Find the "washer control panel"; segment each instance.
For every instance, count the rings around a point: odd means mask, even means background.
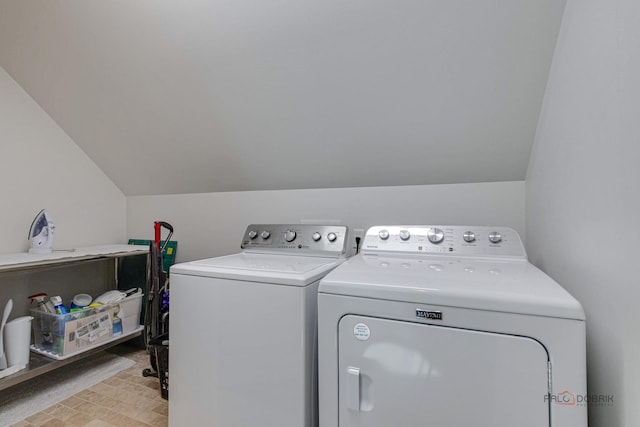
[[[366,233],[362,247],[362,251],[367,253],[388,252],[447,255],[457,256],[526,258],[526,252],[517,231],[507,227],[467,226],[446,226],[442,225],[420,226],[403,226],[391,225],[371,227]]]
[[[252,224],[247,227],[242,240],[241,248],[248,252],[257,252],[280,253],[316,256],[340,256],[346,254],[348,227],[336,225],[283,224]]]

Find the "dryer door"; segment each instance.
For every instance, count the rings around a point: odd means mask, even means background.
[[[360,316],[349,315],[342,318],[339,325],[339,427],[378,427],[427,425],[457,427],[536,427],[549,426],[548,377],[548,356],[544,346],[530,338]]]

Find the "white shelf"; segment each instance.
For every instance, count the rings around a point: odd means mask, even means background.
[[[145,245],[110,244],[95,246],[79,247],[69,250],[61,250],[48,254],[30,254],[26,252],[5,254],[0,254],[0,273],[32,269],[44,268],[61,265],[80,263],[87,261],[112,258],[116,260],[116,269],[119,258],[138,255],[148,254],[149,248]],[[24,369],[0,379],[0,390],[2,390],[60,367],[141,335],[144,327],[140,327],[123,335],[118,335],[107,341],[77,353],[60,357],[31,350],[30,364]]]
[[[67,250],[55,250],[50,254],[29,254],[28,252],[0,254],[0,272],[13,271],[34,268],[44,267],[48,266],[102,258],[116,258],[148,253],[148,246],[120,244],[106,245],[79,247]]]

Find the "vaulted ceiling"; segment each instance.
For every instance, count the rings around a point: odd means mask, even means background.
[[[564,0],[217,0],[202,1],[134,0],[0,0],[0,64],[49,114],[126,195],[140,195],[248,190],[480,182],[524,179],[564,6]]]

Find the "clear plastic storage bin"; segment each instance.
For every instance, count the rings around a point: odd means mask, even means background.
[[[31,309],[30,313],[33,318],[32,324],[34,333],[34,347],[43,351],[52,353],[59,356],[63,356],[87,350],[113,337],[113,319],[115,307],[110,304],[97,307],[89,308],[79,311],[61,315],[48,313],[35,309]]]

